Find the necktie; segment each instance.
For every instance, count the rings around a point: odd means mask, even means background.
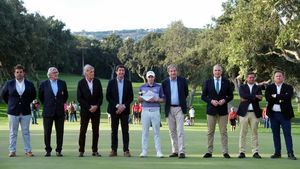
[[[215,88],[218,95],[220,91],[219,88],[219,79],[216,79],[216,85]]]

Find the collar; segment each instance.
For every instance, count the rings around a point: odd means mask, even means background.
[[[16,83],[21,84],[23,84],[25,80],[24,77],[21,82],[16,79],[15,78],[16,82]]]
[[[221,76],[217,79],[221,81],[222,80],[222,76]],[[218,80],[216,79],[218,78],[214,77],[213,76],[214,80]]]
[[[146,82],[146,86],[151,88],[151,87],[155,87],[156,85],[155,81],[152,86],[149,85],[151,84],[147,83]]]
[[[172,77],[169,77],[170,81],[174,81],[172,82],[177,81],[177,76],[174,80],[172,79],[170,78]]]
[[[86,77],[85,80],[89,83],[93,83],[93,79],[94,80],[93,78],[90,82]]]
[[[274,83],[276,87],[281,87],[283,83],[283,82],[279,84]]]

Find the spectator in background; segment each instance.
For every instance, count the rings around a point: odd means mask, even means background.
[[[231,131],[235,131],[237,122],[237,113],[234,109],[234,107],[231,107],[231,111],[229,113],[228,119],[231,126]]]

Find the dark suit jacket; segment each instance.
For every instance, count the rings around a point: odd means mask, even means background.
[[[188,83],[186,79],[182,77],[178,76],[177,75],[178,92],[179,100],[179,104],[181,108],[183,113],[186,114],[187,111],[186,98],[188,95]],[[170,78],[166,78],[162,83],[162,86],[165,97],[165,115],[167,118],[170,111],[171,101],[171,95],[170,82]]]
[[[112,114],[110,115],[115,115],[116,113],[116,105],[119,104],[119,100],[118,89],[117,79],[113,79],[109,81],[107,88],[106,94],[106,98],[109,104],[108,105],[108,113]],[[124,82],[123,93],[122,102],[126,107],[124,111],[126,114],[130,114],[130,105],[133,100],[133,93],[132,84],[129,80],[125,79],[124,78]]]
[[[93,93],[92,95],[89,89],[88,84],[85,78],[83,78],[78,82],[77,93],[77,99],[79,103],[81,108],[80,110],[80,114],[81,116],[86,115],[93,115],[95,114],[100,115],[100,106],[102,105],[103,97],[102,86],[100,80],[95,78],[93,80]],[[97,105],[98,107],[95,113],[91,113],[89,110],[91,107],[91,105]]]
[[[250,89],[248,85],[246,84],[244,84],[240,86],[239,91],[240,97],[249,100],[247,101],[241,101],[239,106],[237,114],[240,116],[244,117],[247,113],[249,104],[251,103],[253,107],[253,111],[254,111],[256,117],[258,118],[262,117],[262,110],[260,109],[259,102],[262,101],[254,96],[258,95],[262,95],[262,92],[260,87],[255,84],[254,85],[252,89],[252,94],[250,94]]]
[[[267,86],[265,93],[266,100],[268,101],[267,110],[267,115],[271,118],[272,118],[272,114],[274,113],[272,109],[274,105],[275,104],[279,104],[281,109],[281,111],[286,119],[290,119],[294,117],[294,113],[291,102],[293,94],[293,87],[287,84],[283,83],[281,89],[280,94],[277,94],[277,88],[275,84],[274,83]],[[276,98],[274,98],[273,99],[272,94],[276,94]]]
[[[65,104],[68,98],[68,94],[66,82],[58,79],[57,81],[58,89],[57,96],[55,96],[52,90],[50,80],[46,80],[42,82],[39,88],[39,98],[44,107],[43,112],[43,117],[54,117],[55,115],[59,117],[61,117],[65,115],[64,112],[64,102]]]
[[[207,103],[206,109],[206,113],[210,115],[218,115],[216,114],[223,115],[227,115],[228,113],[227,103],[231,101],[233,98],[233,91],[229,81],[226,78],[222,77],[221,84],[221,89],[218,95],[217,92],[216,92],[214,83],[214,79],[213,77],[211,78],[205,82],[205,84],[203,87],[201,99]],[[211,104],[211,100],[223,100],[221,99],[225,99],[226,103],[221,106],[218,106],[216,107]]]
[[[36,98],[36,91],[34,85],[29,81],[25,79],[24,81],[25,87],[24,93],[20,96],[16,89],[16,80],[15,79],[7,81],[3,88],[2,93],[2,95],[1,93],[3,99],[8,105],[7,113],[11,115],[19,116],[22,112],[23,115],[27,115],[31,114],[30,103],[31,105],[32,101]]]

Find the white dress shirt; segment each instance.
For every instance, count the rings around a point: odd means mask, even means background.
[[[16,89],[18,93],[20,96],[24,93],[25,89],[25,87],[24,78],[20,83],[17,79],[16,82]]]
[[[91,93],[92,96],[93,93],[93,79],[90,81],[86,79],[89,89]]]
[[[222,78],[221,75],[218,79],[219,85],[219,93],[221,89],[221,82]],[[214,85],[216,89],[217,80],[216,76],[215,78],[214,76]]]
[[[272,110],[277,112],[281,112],[280,104],[274,104]],[[275,84],[277,89],[277,93],[275,94],[280,94],[281,89],[282,85],[283,84],[276,85],[278,84]],[[276,99],[276,96],[275,97]]]
[[[254,84],[247,84],[250,90],[250,94],[252,94],[252,91]],[[248,111],[253,111],[253,106],[251,102],[248,107]]]

